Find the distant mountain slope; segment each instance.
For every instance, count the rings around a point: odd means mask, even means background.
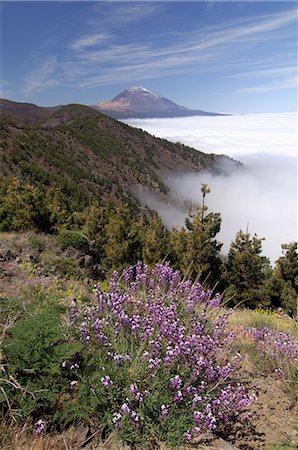
[[[199,110],[191,110],[183,106],[177,104],[167,98],[152,92],[141,86],[132,86],[119,94],[110,101],[99,102],[93,107],[100,111],[115,118],[129,118],[133,117],[137,118],[162,117],[176,117],[198,115],[221,115],[216,113],[207,112]]]
[[[0,114],[6,115],[13,118],[20,119],[26,123],[35,123],[43,120],[48,117],[60,108],[62,106],[48,107],[40,107],[34,104],[29,103],[25,103],[15,102],[8,100],[4,99],[0,99]]]
[[[9,176],[14,175],[46,189],[54,185],[61,188],[76,209],[80,210],[92,200],[99,199],[110,199],[129,196],[133,186],[142,185],[155,192],[167,195],[167,188],[163,181],[165,174],[197,171],[207,168],[217,171],[223,156],[208,155],[181,144],[175,144],[152,136],[147,133],[119,122],[85,106],[79,105],[67,105],[48,115],[39,124],[27,125],[34,108],[29,108],[28,117],[24,113],[15,120],[15,110],[10,114],[8,107],[5,116],[1,115],[0,160],[0,176]]]

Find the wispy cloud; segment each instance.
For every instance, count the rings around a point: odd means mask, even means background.
[[[37,92],[41,92],[55,86],[59,85],[61,81],[57,76],[57,71],[58,65],[56,57],[50,56],[34,71],[30,74],[25,81],[22,91],[27,97],[33,93]]]
[[[177,34],[175,44],[161,35],[157,42],[148,40],[146,44],[138,43],[117,43],[98,50],[89,49],[79,56],[78,61],[73,61],[74,65],[79,63],[89,70],[89,75],[84,77],[81,87],[93,87],[113,82],[114,77],[118,82],[126,81],[128,72],[131,79],[147,79],[165,76],[171,68],[172,75],[192,71],[195,64],[198,71],[205,71],[209,63],[212,69],[215,62],[221,59],[223,52],[228,53],[232,48],[237,52],[238,47],[245,48],[258,44],[267,39],[270,32],[287,26],[297,20],[296,10],[292,10],[283,13],[246,19],[242,19],[241,23],[223,24],[220,30],[201,29],[191,33]],[[105,68],[98,71],[98,64],[102,64]],[[105,76],[107,71],[110,77]],[[93,73],[96,67],[96,74]]]
[[[297,88],[297,77],[289,77],[291,78],[282,79],[269,83],[267,82],[266,84],[262,85],[254,86],[241,89],[237,92],[248,93],[264,93],[272,91],[285,90],[283,89]]]
[[[134,1],[129,1],[117,2],[117,8],[115,8],[115,2],[113,0],[109,2],[105,2],[105,6],[103,10],[102,2],[95,2],[93,10],[93,17],[88,22],[88,27],[97,27],[99,19],[102,29],[111,29],[111,27],[115,29],[124,24],[131,23],[137,24],[139,22],[154,15],[162,12],[163,8],[163,4],[160,2],[140,1],[142,2]]]
[[[252,78],[257,77],[280,76],[284,77],[293,75],[293,76],[297,75],[297,65],[289,65],[291,66],[277,67],[273,67],[257,69],[238,73],[237,74],[233,74],[228,77],[232,78]],[[263,63],[264,65],[264,60]]]
[[[267,62],[263,61],[256,65],[255,58],[249,56],[249,52],[254,50],[256,45],[264,43],[269,38],[279,40],[278,30],[283,30],[289,25],[297,21],[297,9],[291,9],[283,13],[249,18],[244,17],[221,23],[220,27],[208,26],[185,32],[177,32],[172,36],[168,29],[145,35],[140,25],[141,21],[156,17],[165,7],[164,3],[154,2],[118,3],[116,9],[113,2],[105,2],[105,9],[100,1],[93,6],[93,17],[86,20],[76,38],[66,44],[65,53],[59,55],[59,67],[55,56],[50,57],[25,79],[23,91],[26,95],[56,86],[61,82],[70,83],[78,88],[90,88],[122,82],[161,78],[169,75],[173,76],[186,73],[214,72],[215,68],[223,70],[234,65],[236,71],[242,76],[274,76],[279,83],[272,82],[270,89],[284,89],[292,84],[293,72],[288,59],[284,60],[284,68],[277,55],[275,59]],[[290,81],[282,83],[281,76]]]
[[[106,33],[96,33],[98,34],[87,35],[89,36],[84,36],[76,40],[71,44],[71,48],[78,51],[89,47],[92,47],[100,43],[104,42],[107,38],[108,37]]]

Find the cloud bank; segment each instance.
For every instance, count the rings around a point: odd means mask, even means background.
[[[202,183],[209,183],[211,191],[206,200],[210,211],[220,212],[222,217],[222,228],[219,238],[224,243],[223,252],[227,253],[231,242],[239,229],[246,230],[266,239],[263,243],[263,254],[269,257],[273,263],[281,254],[281,244],[297,239],[297,136],[296,113],[277,113],[275,114],[252,114],[237,116],[199,117],[164,119],[135,119],[125,121],[131,125],[137,126],[156,136],[185,143],[208,153],[226,154],[243,162],[246,166],[227,176],[215,176],[207,172],[168,177],[166,181],[170,187],[174,196],[180,199],[199,203],[201,199],[200,187]],[[145,200],[149,206],[157,210],[169,226],[182,225],[184,219],[180,209],[175,216],[172,207],[170,215],[165,205],[155,204],[153,199],[147,196]]]

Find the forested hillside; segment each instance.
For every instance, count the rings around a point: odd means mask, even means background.
[[[180,144],[174,144],[152,137],[148,133],[135,129],[103,115],[87,107],[76,105],[67,105],[52,114],[44,117],[44,110],[36,119],[36,123],[29,125],[25,123],[29,115],[18,116],[12,111],[2,116],[1,123],[0,175],[3,177],[16,176],[42,189],[55,186],[67,197],[74,209],[82,210],[91,200],[131,197],[130,188],[134,185],[141,184],[156,192],[167,193],[167,188],[163,180],[164,174],[191,171],[196,171],[206,168],[219,170],[220,162],[223,157],[215,155],[208,155]]]

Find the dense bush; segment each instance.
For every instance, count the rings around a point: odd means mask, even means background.
[[[44,193],[39,189],[30,184],[21,182],[18,178],[12,178],[10,179],[0,179],[0,195],[1,199],[0,210],[0,231],[22,231],[31,230],[48,232],[51,231],[53,224],[51,220],[51,212],[44,200]]]
[[[53,303],[42,309],[32,314],[26,313],[10,330],[10,336],[4,341],[3,348],[5,357],[0,386],[0,405],[3,416],[8,411],[18,420],[29,417],[38,419],[42,415],[55,417],[64,406],[59,406],[61,393],[68,391],[70,381],[62,366],[63,360],[73,358],[82,347],[80,343],[67,338],[63,333],[61,322],[61,315],[64,310],[61,306]]]
[[[44,258],[41,264],[42,269],[46,272],[52,275],[62,276],[66,279],[77,279],[81,277],[81,273],[78,261],[74,258],[68,257],[64,257],[50,256],[45,258]]]
[[[76,406],[87,404],[90,412],[97,412],[108,425],[110,430],[116,429],[123,441],[153,448],[155,439],[166,442],[173,448],[196,435],[207,430],[223,431],[228,423],[240,419],[243,412],[252,399],[243,386],[233,381],[232,376],[239,363],[239,357],[232,354],[234,337],[227,325],[227,314],[220,306],[220,297],[204,291],[200,284],[193,284],[189,281],[182,282],[178,271],[174,271],[167,265],[157,264],[152,270],[138,262],[136,267],[124,271],[119,278],[117,271],[112,276],[109,292],[103,292],[99,285],[95,290],[96,304],[78,308],[76,303],[71,304],[73,325],[84,344],[86,351],[84,355],[85,361],[77,370],[77,376],[73,383],[77,398]]]
[[[64,250],[68,247],[72,247],[78,250],[85,251],[87,251],[89,246],[89,241],[87,237],[81,233],[77,231],[73,230],[63,230],[57,235],[57,240],[62,249],[63,250]]]

